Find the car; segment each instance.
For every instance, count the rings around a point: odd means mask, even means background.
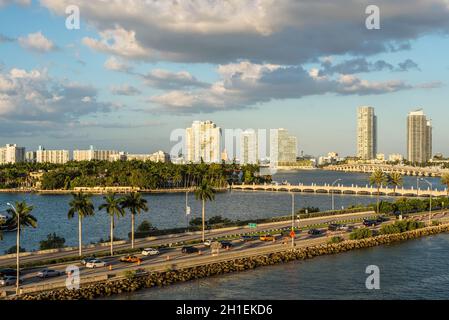
[[[198,253],[199,251],[199,249],[195,247],[190,246],[186,246],[182,248],[182,253],[190,254],[194,253]]]
[[[141,254],[145,256],[159,255],[158,254],[160,253],[159,250],[158,250],[154,248],[144,248],[146,249],[142,250]]]
[[[382,223],[390,220],[388,217],[384,216],[379,216],[376,221],[379,223]]]
[[[127,255],[129,256],[125,256],[120,258],[120,262],[131,263],[141,263],[142,261],[141,259],[137,257],[132,255]]]
[[[98,259],[93,259],[95,260],[91,260],[85,264],[86,268],[91,268],[106,267],[107,265],[107,263],[103,261]]]
[[[206,240],[203,244],[204,246],[209,247],[211,246],[212,242],[212,240]]]
[[[274,241],[275,240],[274,236],[267,234],[265,235],[260,236],[259,240],[260,239],[262,241],[266,241],[266,242],[270,241]]]
[[[0,279],[0,286],[6,286],[15,285],[17,281],[17,277],[15,276],[5,276],[1,278]],[[22,283],[22,279],[19,279],[19,284]]]
[[[363,225],[367,227],[369,227],[376,226],[380,224],[377,220],[370,220],[366,219],[363,221]]]
[[[38,272],[37,276],[40,278],[44,278],[57,277],[62,275],[64,273],[62,272],[57,270],[49,269],[45,269]]]
[[[94,260],[98,259],[94,256],[90,256],[92,257],[88,257],[84,258],[80,261],[82,265],[86,265],[89,262],[93,260]]]
[[[322,233],[322,231],[318,229],[310,229],[308,232],[308,234],[314,236],[323,234]]]
[[[256,236],[245,235],[243,236],[242,236],[241,240],[245,242],[253,241],[259,238]]]
[[[333,224],[329,224],[328,229],[330,231],[337,231],[341,230],[341,225],[336,223],[331,223]]]
[[[0,277],[9,276],[13,276],[15,277],[17,275],[17,271],[15,269],[9,268],[2,268],[4,269],[0,269]]]
[[[221,248],[224,249],[231,249],[233,245],[231,242],[225,241],[221,241],[220,244],[221,244]]]

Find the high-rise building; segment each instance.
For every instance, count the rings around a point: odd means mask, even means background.
[[[15,144],[6,144],[6,146],[0,148],[0,164],[4,164],[15,163],[24,162],[25,160],[25,148],[23,147],[19,147]]]
[[[256,131],[252,129],[241,132],[240,138],[240,164],[256,164],[258,161],[258,140]]]
[[[409,162],[416,163],[424,163],[428,161],[432,158],[432,126],[431,121],[427,118],[422,109],[410,112],[407,119],[407,158]]]
[[[371,160],[376,158],[377,150],[377,118],[374,111],[374,107],[363,106],[358,108],[357,117],[357,155],[360,159],[365,160]]]
[[[69,158],[69,151],[67,150],[48,150],[44,149],[41,145],[36,152],[36,162],[39,163],[48,163],[59,164],[63,164],[67,163],[70,159]]]
[[[214,122],[207,120],[209,121],[195,121],[192,123],[192,127],[186,129],[186,162],[200,163],[202,159],[206,163],[219,163],[221,158],[220,145],[221,130]]]
[[[286,129],[281,128],[279,129],[270,129],[270,166],[274,167],[296,163],[297,151],[297,137],[289,135]]]
[[[73,157],[74,161],[86,161],[97,160],[108,161],[111,155],[118,154],[118,151],[112,150],[95,150],[91,145],[89,150],[74,150],[73,153]]]

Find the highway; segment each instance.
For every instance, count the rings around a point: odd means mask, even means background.
[[[77,261],[49,266],[53,269],[65,273],[66,267],[75,265],[79,267],[80,273],[81,284],[87,283],[90,277],[99,277],[103,276],[112,279],[118,279],[124,276],[124,272],[128,270],[136,270],[142,268],[150,272],[167,270],[169,268],[174,269],[188,267],[256,255],[266,254],[278,251],[283,251],[287,248],[291,248],[291,240],[278,235],[275,241],[264,242],[258,239],[251,241],[245,241],[239,238],[232,241],[233,246],[230,250],[221,249],[218,254],[212,255],[211,249],[201,244],[195,246],[200,250],[199,253],[186,254],[181,252],[181,246],[177,247],[161,249],[160,254],[153,256],[144,256],[140,254],[134,255],[142,259],[142,263],[128,263],[120,262],[119,259],[126,255],[119,255],[112,257],[106,257],[102,260],[108,264],[108,267],[91,269],[87,268]],[[57,287],[64,287],[66,276],[64,275],[58,277],[46,279],[41,279],[37,277],[37,272],[44,268],[31,268],[22,270],[22,274],[23,282],[21,286],[25,292],[28,290],[36,290],[42,285],[54,285]],[[323,233],[317,236],[310,235],[304,231],[295,237],[295,248],[311,246],[325,243],[332,237],[338,235],[347,239],[349,236],[349,232],[341,231],[332,232],[327,230],[327,228],[320,228]],[[352,215],[335,219],[329,219],[334,217],[315,219],[311,221],[321,223],[348,220]],[[434,214],[433,219],[437,219],[445,222],[449,221],[449,212],[439,212]],[[15,290],[14,286],[0,288],[1,291],[5,291],[11,293]],[[427,221],[427,215],[423,214],[414,217],[416,220]],[[362,222],[358,222],[349,224],[355,227],[360,227]],[[167,241],[165,240],[156,240],[151,242],[153,247],[157,241]],[[368,216],[372,216],[372,213],[364,213]],[[377,229],[382,226],[377,226],[372,229]],[[387,223],[393,223],[394,221],[384,222]],[[306,219],[302,222],[307,224]],[[355,217],[360,219],[360,215]],[[235,230],[230,232],[235,234]],[[217,232],[215,235],[222,234]]]

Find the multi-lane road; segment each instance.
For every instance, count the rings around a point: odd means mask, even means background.
[[[153,256],[144,256],[140,254],[134,254],[142,259],[142,263],[125,263],[118,260],[124,255],[102,258],[109,266],[100,268],[91,269],[87,268],[77,261],[47,266],[64,273],[68,266],[77,266],[80,271],[81,284],[88,282],[88,279],[107,277],[117,279],[124,276],[126,270],[136,270],[142,268],[148,271],[161,271],[170,268],[175,269],[227,260],[261,254],[265,254],[278,251],[283,251],[292,246],[290,241],[285,241],[283,237],[278,236],[276,241],[264,242],[259,240],[245,241],[239,237],[231,241],[233,245],[230,250],[221,249],[218,254],[212,254],[210,249],[202,244],[198,244],[199,253],[186,254],[181,251],[182,245],[160,249],[160,254]],[[44,268],[39,268],[22,269],[23,282],[21,286],[25,292],[45,289],[42,285],[53,285],[60,288],[65,286],[65,275],[47,279],[39,279],[36,273]],[[330,217],[322,217],[311,219],[305,219],[299,222],[300,227],[320,225],[333,222],[354,221],[351,225],[361,226],[361,219],[374,216],[372,211],[364,213],[349,214]],[[208,239],[236,236],[244,233],[276,230],[291,226],[291,223],[284,222],[261,225],[254,229],[212,230],[207,233]],[[331,237],[337,235],[347,238],[350,233],[342,231],[334,232],[327,231],[327,227],[322,229],[324,233],[315,237],[304,232],[296,236],[295,243],[295,248],[315,245],[326,242]],[[189,234],[175,237],[163,237],[152,240],[142,240],[136,245],[140,247],[156,247],[170,243],[202,239],[200,234]],[[65,256],[73,256],[74,253],[61,252],[50,254],[46,257],[38,256],[32,256],[26,257],[28,261],[34,261]],[[435,213],[433,218],[442,221],[449,220],[449,213]],[[99,253],[109,248],[90,248],[89,254]],[[14,286],[0,288],[0,291],[14,292]],[[417,219],[426,220],[426,215],[414,217]],[[124,244],[122,248],[129,248],[130,244]],[[1,265],[6,265],[4,261],[0,261]]]

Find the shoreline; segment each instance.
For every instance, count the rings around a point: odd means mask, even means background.
[[[396,234],[383,235],[359,240],[348,240],[335,244],[322,243],[317,245],[299,248],[286,248],[268,253],[195,266],[156,272],[149,272],[141,276],[136,276],[131,279],[110,280],[87,285],[77,290],[62,289],[30,294],[11,298],[21,300],[57,300],[76,299],[80,300],[91,299],[132,292],[138,290],[171,285],[171,284],[230,273],[245,271],[266,266],[300,260],[310,259],[318,256],[334,254],[389,244],[449,232],[449,223],[436,226],[432,226]]]

